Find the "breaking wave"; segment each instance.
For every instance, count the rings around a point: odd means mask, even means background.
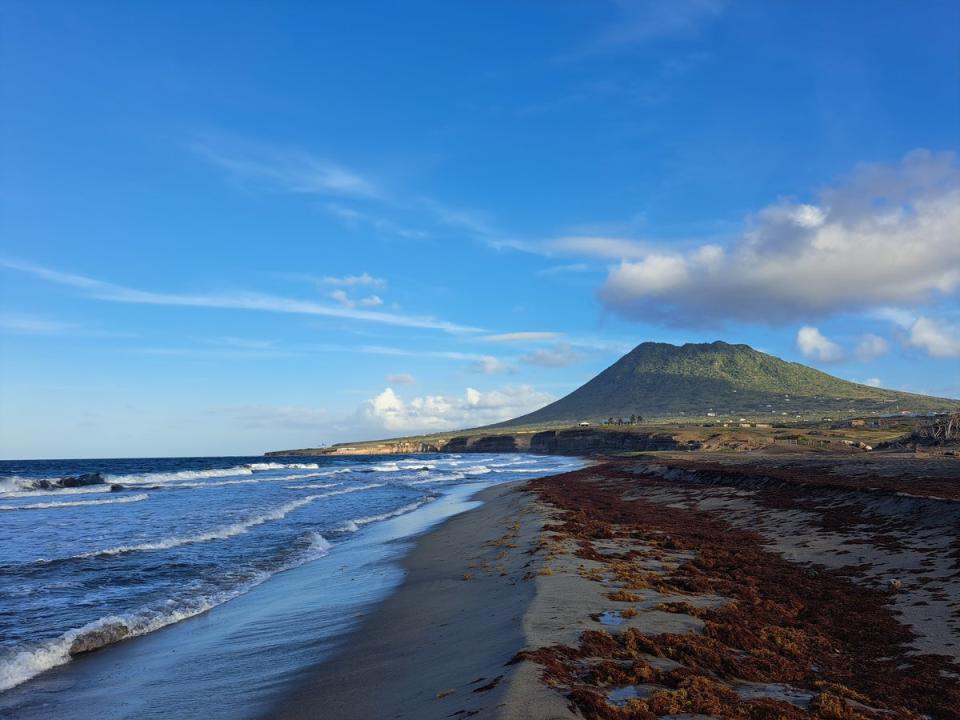
[[[451,474],[439,475],[410,481],[406,484],[412,485],[429,484],[431,483],[445,482],[464,479],[467,476],[462,472],[455,472]]]
[[[287,514],[316,500],[324,494],[307,496],[281,505],[265,513],[251,517],[245,520],[205,532],[191,535],[170,537],[157,541],[133,545],[125,545],[107,549],[92,551],[75,555],[70,559],[77,559],[170,549],[185,545],[224,539],[243,534],[253,528],[271,521],[283,519]]]
[[[248,467],[235,467],[231,468],[200,470],[187,470],[171,472],[144,473],[113,475],[106,476],[110,482],[125,484],[161,484],[170,482],[195,480],[204,478],[231,477],[241,475],[252,475],[254,471]]]
[[[90,650],[148,633],[205,612],[247,592],[279,572],[285,571],[327,554],[332,546],[320,533],[312,532],[307,535],[307,549],[272,569],[259,572],[237,585],[225,590],[182,600],[173,606],[168,602],[129,613],[105,616],[80,627],[69,630],[58,637],[29,647],[15,649],[0,657],[0,693],[8,690],[51,668],[67,663],[79,647]]]
[[[201,480],[207,478],[232,477],[250,475],[267,471],[288,469],[293,470],[319,470],[319,465],[315,463],[251,463],[240,466],[200,470],[186,470],[173,472],[139,473],[124,475],[106,475],[110,482],[133,484],[168,483],[182,481]]]
[[[371,466],[370,469],[375,472],[398,472],[402,470],[401,466],[396,462],[390,462]]]
[[[106,484],[102,485],[75,487],[77,488],[59,488],[41,489],[37,488],[38,479],[15,477],[0,479],[0,498],[8,499],[12,497],[20,498],[27,497],[47,497],[52,496],[94,494],[110,492],[110,486]]]
[[[388,512],[380,514],[358,518],[348,521],[339,527],[337,531],[344,532],[356,532],[361,527],[368,524],[388,519],[411,512],[431,501],[433,497],[426,497],[417,501]]]
[[[37,503],[5,505],[0,505],[0,511],[29,510],[68,507],[77,507],[98,505],[119,504],[130,503],[142,501],[147,499],[150,495],[141,493],[139,494],[116,498],[96,500],[56,501]]]
[[[342,489],[319,494],[311,497],[318,498],[323,498],[352,493],[375,488],[383,487],[386,483],[373,483],[368,485],[353,486]],[[335,484],[321,486],[319,485],[306,485],[288,486],[288,489],[292,489],[297,490],[302,489],[306,489],[314,487],[326,487],[338,485]]]
[[[265,462],[263,463],[250,463],[243,466],[255,472],[260,471],[286,469],[319,469],[318,463],[283,463]]]

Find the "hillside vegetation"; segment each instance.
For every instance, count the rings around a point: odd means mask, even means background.
[[[788,362],[746,346],[719,342],[676,346],[663,343],[644,342],[587,383],[563,398],[537,411],[491,427],[534,426],[553,423],[602,422],[610,418],[628,418],[636,414],[646,419],[674,419],[705,420],[713,418],[738,420],[740,416],[754,420],[840,418],[875,414],[947,412],[960,410],[960,401],[913,394],[872,387],[843,380],[798,363]]]

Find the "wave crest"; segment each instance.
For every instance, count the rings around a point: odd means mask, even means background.
[[[319,532],[308,533],[306,550],[270,570],[261,572],[233,587],[222,591],[183,600],[172,609],[167,602],[161,607],[149,607],[131,613],[102,617],[83,626],[69,630],[58,637],[32,646],[16,648],[0,657],[0,693],[8,690],[51,668],[70,662],[72,656],[153,631],[207,611],[247,592],[279,572],[290,569],[327,554],[332,546]]]
[[[102,505],[131,503],[146,500],[150,495],[143,493],[117,498],[94,500],[56,501],[37,503],[5,505],[0,505],[0,511],[30,510],[69,507],[76,507]]]

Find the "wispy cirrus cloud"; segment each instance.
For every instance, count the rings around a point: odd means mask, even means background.
[[[356,171],[344,167],[332,161],[298,149],[285,148],[222,136],[216,136],[192,143],[189,147],[197,156],[226,172],[241,182],[265,183],[285,192],[363,198],[383,198],[383,192],[374,182]]]
[[[524,332],[516,332],[486,335],[478,338],[485,341],[503,343],[525,342],[553,340],[561,337],[561,333],[549,331],[526,331]]]
[[[367,211],[362,211],[356,208],[337,203],[330,202],[324,206],[324,210],[330,215],[338,219],[347,227],[352,229],[364,226],[371,228],[380,234],[397,236],[408,239],[423,239],[429,237],[430,233],[419,229],[411,228]]]
[[[582,353],[575,351],[568,343],[561,343],[552,348],[537,350],[522,357],[521,360],[526,363],[544,367],[565,367],[579,363],[584,357]]]
[[[387,282],[385,279],[372,276],[368,272],[364,272],[358,275],[334,276],[325,276],[320,279],[320,282],[327,285],[351,287],[360,286],[381,288],[386,286]]]
[[[375,294],[360,298],[352,298],[342,289],[333,290],[329,295],[330,298],[338,302],[343,306],[348,308],[365,307],[375,307],[385,304],[381,297]]]
[[[488,239],[498,234],[489,221],[479,213],[449,206],[432,197],[392,192],[367,174],[306,150],[240,139],[221,133],[192,143],[189,147],[197,157],[225,172],[236,181],[252,185],[261,185],[281,192],[321,196],[328,199],[322,209],[349,227],[367,226],[380,233],[415,239],[429,238],[432,234],[418,225],[431,225],[462,230],[476,239]],[[397,215],[416,218],[411,224],[393,219]]]
[[[615,11],[614,18],[605,25],[577,49],[560,57],[560,61],[575,61],[606,56],[627,50],[660,38],[693,34],[722,14],[728,3],[724,0],[673,0],[669,3],[656,0],[615,0],[613,4]]]
[[[209,308],[321,316],[376,323],[401,327],[437,330],[453,334],[483,332],[480,328],[462,325],[429,316],[420,316],[369,310],[352,307],[327,305],[313,301],[254,292],[190,294],[148,291],[123,286],[76,274],[66,273],[33,264],[0,259],[0,266],[27,274],[49,282],[78,289],[86,296],[103,301],[131,304]]]
[[[394,374],[390,374],[385,377],[386,382],[391,385],[412,385],[416,383],[414,376],[408,373],[396,373]]]
[[[0,330],[12,333],[34,335],[59,335],[76,333],[82,327],[75,323],[63,322],[35,316],[4,312],[0,316]]]

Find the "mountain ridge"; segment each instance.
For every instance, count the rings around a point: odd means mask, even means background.
[[[808,419],[876,414],[947,412],[960,411],[960,401],[885,389],[846,381],[800,363],[786,361],[746,345],[716,341],[711,343],[689,343],[679,346],[666,343],[644,342],[576,390],[539,410],[489,427],[497,428],[556,423],[597,422],[636,415],[648,419],[686,419],[731,417]]]

